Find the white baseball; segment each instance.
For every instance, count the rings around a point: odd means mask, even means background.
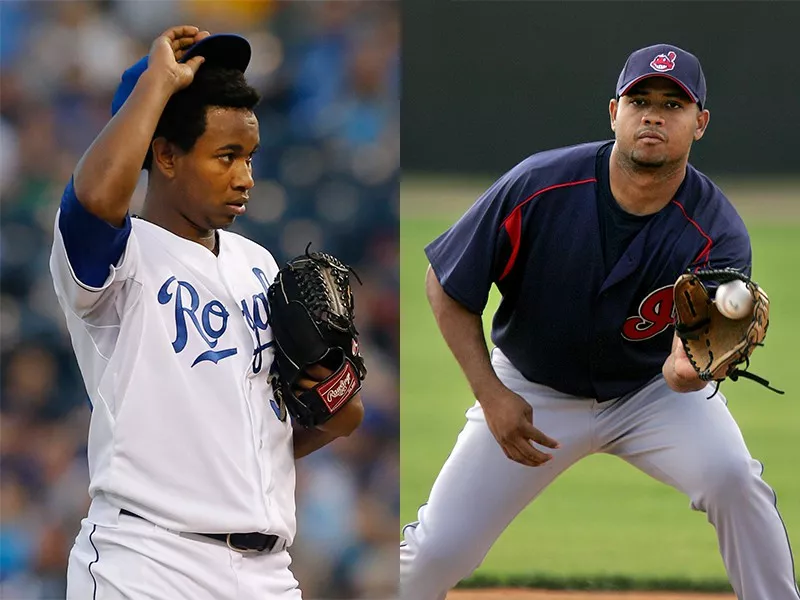
[[[745,283],[739,280],[735,280],[719,286],[716,292],[715,299],[715,303],[719,312],[729,319],[741,319],[751,314],[753,309],[754,300],[750,291]]]

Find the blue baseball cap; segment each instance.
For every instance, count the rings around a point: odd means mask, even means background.
[[[244,73],[249,63],[251,56],[251,47],[249,43],[244,37],[234,34],[214,34],[203,39],[189,48],[179,62],[185,62],[195,56],[203,56],[205,60],[202,68],[209,65],[239,70]],[[118,112],[132,92],[141,75],[146,71],[148,64],[148,56],[145,56],[123,73],[121,80],[112,100],[111,111],[112,117]]]
[[[668,78],[680,86],[702,109],[705,104],[706,98],[706,80],[699,61],[694,55],[676,46],[665,44],[659,44],[637,50],[629,56],[619,76],[616,89],[616,93],[618,98],[626,94],[636,84],[646,78],[658,76]]]

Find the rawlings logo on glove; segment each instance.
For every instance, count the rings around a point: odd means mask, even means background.
[[[720,382],[727,378],[735,381],[740,377],[751,379],[778,393],[784,392],[771,387],[768,381],[747,371],[750,357],[756,347],[763,346],[769,322],[769,300],[765,291],[743,273],[733,269],[709,269],[681,275],[674,285],[675,330],[682,343],[687,356],[701,380],[716,381],[718,390]],[[737,280],[745,283],[753,298],[753,306],[751,315],[735,320],[725,317],[712,300],[705,283],[720,285]],[[744,363],[744,369],[737,368]]]
[[[357,394],[366,375],[366,369],[358,348],[358,333],[354,324],[354,302],[349,280],[351,269],[332,256],[319,252],[309,253],[306,247],[306,254],[289,261],[279,272],[267,295],[270,306],[269,324],[272,328],[275,341],[275,358],[279,377],[273,381],[273,392],[281,397],[294,421],[306,427],[313,427],[324,423]],[[308,390],[300,390],[297,381],[307,375],[306,369],[319,364],[331,373]]]
[[[339,374],[328,379],[326,383],[319,384],[318,394],[323,400],[330,411],[333,412],[339,408],[345,401],[353,396],[359,386],[359,382],[355,374],[351,364],[347,361]]]

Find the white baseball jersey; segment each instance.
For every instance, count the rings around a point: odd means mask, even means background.
[[[266,293],[279,267],[265,248],[236,234],[219,231],[219,256],[198,244],[179,237],[147,221],[135,219],[123,255],[100,288],[81,284],[68,258],[57,216],[50,264],[56,292],[66,318],[75,353],[92,406],[88,448],[91,497],[103,494],[112,505],[127,509],[166,529],[205,533],[260,532],[278,535],[291,543],[295,532],[295,470],[290,422],[275,403],[267,376],[274,357]]]

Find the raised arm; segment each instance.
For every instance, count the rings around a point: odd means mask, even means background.
[[[178,62],[187,48],[210,34],[193,26],[179,26],[167,30],[153,42],[147,61],[147,70],[142,74],[121,110],[111,119],[79,161],[74,174],[74,188],[76,197],[87,211],[115,227],[122,226],[146,156],[160,117],[171,95],[189,85],[203,61],[203,57],[195,57],[183,64]]]

